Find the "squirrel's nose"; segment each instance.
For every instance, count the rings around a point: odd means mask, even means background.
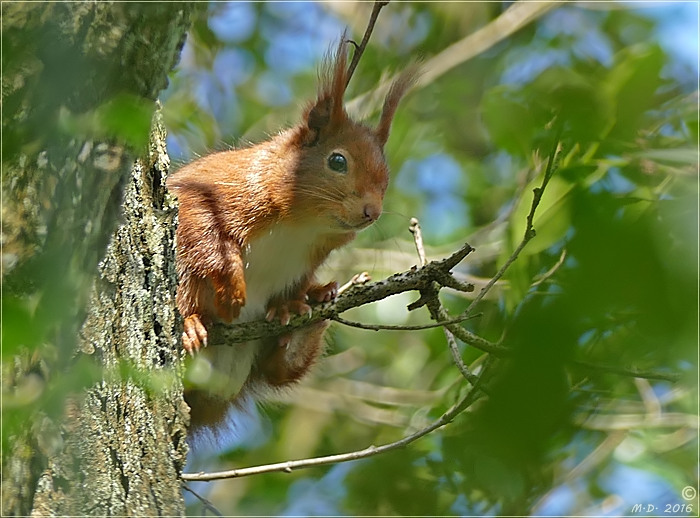
[[[381,214],[381,206],[376,204],[371,203],[367,203],[364,207],[364,214],[365,220],[370,221],[368,222],[373,222],[378,219]]]

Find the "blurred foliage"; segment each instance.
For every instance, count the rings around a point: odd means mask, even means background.
[[[198,485],[223,513],[248,514],[450,515],[479,514],[629,514],[634,503],[682,503],[680,489],[697,483],[697,405],[698,169],[697,56],[685,56],[668,41],[688,30],[682,19],[698,12],[673,5],[651,7],[610,4],[592,6],[564,5],[408,96],[398,111],[387,150],[392,179],[382,220],[347,249],[336,254],[324,274],[342,280],[365,268],[377,279],[417,263],[407,225],[409,216],[420,217],[429,254],[435,258],[449,253],[466,240],[478,248],[457,271],[487,281],[521,241],[533,187],[540,183],[544,162],[559,138],[561,150],[558,168],[534,220],[537,235],[479,309],[481,316],[464,324],[474,333],[513,349],[506,360],[490,361],[472,347],[461,350],[472,371],[485,376],[489,393],[455,421],[405,449],[349,464]],[[280,400],[290,403],[241,414],[232,433],[192,454],[191,471],[244,466],[348,451],[395,440],[435,420],[468,388],[453,365],[441,331],[375,333],[334,326],[329,333],[330,354],[313,379]],[[239,145],[294,123],[304,102],[315,94],[315,65],[346,23],[359,40],[370,6],[347,4],[216,4],[196,23],[164,101],[171,154],[179,161],[227,145]],[[508,4],[390,4],[384,11],[348,93],[348,101],[416,57],[429,58],[500,15]],[[403,295],[345,315],[360,322],[423,323],[426,317],[405,312],[413,297]],[[444,304],[453,312],[464,311],[469,301],[463,294],[443,293]],[[621,370],[655,371],[678,381],[637,379]],[[686,37],[697,42],[696,19]],[[192,498],[193,514],[202,507]]]
[[[24,494],[27,513],[31,509],[33,490],[31,479],[44,471],[43,461],[55,453],[46,443],[61,443],[60,430],[47,440],[41,428],[48,422],[65,419],[69,401],[105,376],[93,360],[76,354],[80,326],[85,318],[87,302],[99,263],[119,218],[123,184],[133,160],[147,151],[152,117],[159,92],[167,83],[167,73],[173,66],[192,6],[184,5],[177,11],[164,4],[102,4],[5,2],[1,4],[2,131],[0,144],[2,168],[1,236],[2,254],[1,324],[2,446],[3,485],[9,483],[2,506],[6,512],[14,494]],[[167,381],[155,376],[138,384],[157,390]],[[138,370],[129,366],[121,366],[125,377],[136,377]],[[21,471],[22,483],[12,476]]]

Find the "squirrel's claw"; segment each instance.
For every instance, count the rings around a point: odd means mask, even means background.
[[[335,280],[324,285],[312,286],[307,292],[308,299],[313,302],[327,302],[336,298],[338,294],[338,284]]]
[[[287,325],[290,321],[293,314],[312,316],[312,307],[306,302],[316,303],[327,302],[337,297],[338,291],[338,283],[334,281],[323,285],[316,285],[309,288],[299,299],[283,300],[275,298],[271,300],[268,306],[265,318],[269,323],[278,317],[282,325]]]
[[[292,334],[290,333],[285,333],[287,334],[280,335],[278,338],[278,346],[282,348],[287,348],[291,342],[292,338]]]
[[[205,327],[201,321],[199,315],[193,314],[184,319],[184,330],[182,336],[182,344],[184,349],[192,356],[201,348],[207,346],[208,334]]]
[[[289,324],[292,314],[305,315],[310,316],[312,311],[310,306],[303,300],[288,300],[284,301],[273,301],[268,305],[268,309],[265,317],[268,322],[274,321],[275,317],[279,317],[280,322],[283,326]]]

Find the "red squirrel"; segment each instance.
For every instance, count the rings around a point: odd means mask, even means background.
[[[332,251],[351,241],[359,231],[374,223],[380,216],[389,173],[384,154],[392,119],[402,96],[415,80],[415,70],[410,68],[393,83],[387,95],[376,129],[352,120],[344,109],[343,97],[349,79],[345,43],[342,39],[333,56],[327,59],[321,75],[317,98],[306,107],[300,123],[268,140],[246,148],[213,153],[184,166],[168,179],[167,186],[179,199],[176,266],[179,279],[176,301],[184,320],[183,347],[201,361],[207,361],[203,383],[185,391],[185,398],[191,408],[191,426],[214,428],[223,421],[230,406],[246,395],[259,397],[272,388],[288,386],[303,377],[323,352],[323,334],[328,324],[322,322],[298,329],[283,337],[207,348],[207,325],[214,323],[279,318],[286,325],[291,315],[311,312],[310,303],[330,300],[337,295],[337,283],[317,284],[314,273]]]

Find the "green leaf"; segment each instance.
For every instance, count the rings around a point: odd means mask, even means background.
[[[94,110],[81,114],[72,113],[65,106],[59,113],[59,126],[65,133],[83,138],[114,138],[135,149],[141,150],[145,147],[148,140],[151,119],[155,104],[145,99],[128,94],[119,94]]]
[[[627,48],[620,52],[616,58],[617,63],[611,71],[607,80],[602,86],[615,102],[616,106],[614,112],[616,120],[614,134],[619,138],[631,138],[636,134],[640,120],[646,111],[652,107],[652,101],[657,90],[661,83],[661,69],[664,63],[664,53],[657,45],[638,45]]]
[[[586,76],[574,70],[556,67],[545,71],[536,79],[532,86],[532,102],[541,105],[543,110],[549,110],[565,128],[565,135],[580,143],[601,140],[612,122],[612,102],[597,85],[596,77]]]
[[[534,115],[511,86],[501,85],[486,92],[483,98],[481,106],[482,118],[495,145],[513,154],[527,157],[531,151],[531,141],[536,128]]]
[[[40,325],[36,320],[34,316],[33,304],[28,300],[9,295],[3,295],[2,302],[2,326],[1,330],[2,338],[2,354],[3,358],[8,358],[18,353],[19,349],[23,346],[33,348],[39,345],[43,337],[46,330],[44,326]]]
[[[145,99],[129,94],[119,94],[112,99],[95,110],[96,122],[104,132],[121,140],[137,150],[144,147],[148,141],[148,137],[153,111],[155,107],[154,103]]]

